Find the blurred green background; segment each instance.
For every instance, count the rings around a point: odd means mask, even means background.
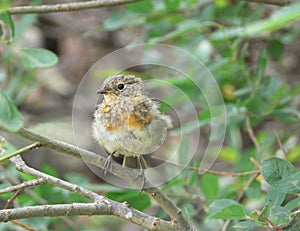
[[[25,126],[45,135],[73,143],[72,124],[72,105],[77,86],[91,66],[102,57],[124,46],[148,42],[174,45],[187,51],[199,59],[208,69],[217,81],[223,96],[227,114],[226,135],[224,145],[212,168],[213,170],[239,173],[258,169],[250,160],[251,157],[259,163],[270,157],[281,157],[292,163],[295,168],[287,167],[289,162],[281,162],[274,158],[275,173],[280,168],[290,169],[289,175],[299,174],[300,158],[299,128],[300,114],[300,20],[300,3],[290,3],[285,5],[286,1],[273,1],[274,4],[257,3],[253,1],[218,0],[158,0],[154,1],[144,0],[136,3],[83,11],[47,14],[9,15],[6,11],[10,3],[1,7],[0,72],[1,99],[2,107],[17,107],[23,115]],[[199,175],[197,171],[186,169],[176,178],[162,187],[163,191],[179,205],[190,222],[199,230],[267,230],[268,222],[262,218],[258,211],[270,218],[273,223],[289,230],[297,230],[299,219],[294,217],[293,211],[299,211],[299,191],[281,191],[271,184],[271,190],[262,177],[250,179],[253,175],[234,177],[209,174]],[[138,191],[120,189],[106,184],[97,177],[80,161],[45,150],[38,150],[23,155],[26,161],[32,166],[104,194],[113,200],[128,201],[132,206],[162,218],[167,218],[166,214],[144,194],[139,195]],[[76,217],[67,219],[53,218],[40,218],[23,220],[39,230],[143,230],[139,227],[121,221],[113,217]],[[38,198],[42,198],[49,203],[61,203],[85,201],[85,199],[49,185],[31,189],[37,197],[30,197],[25,194],[18,197],[18,204],[23,205],[39,204]],[[195,105],[200,105],[199,124],[205,129],[200,138],[201,142],[208,143],[209,133],[210,114],[205,105],[203,97],[194,91],[189,80],[174,83],[187,93]],[[21,180],[28,180],[28,176],[16,173],[8,161],[1,164],[0,176],[1,189],[12,183],[7,180],[7,174]],[[3,150],[12,150],[24,146],[26,141],[5,133],[0,133],[7,140],[0,145]],[[12,6],[34,4],[51,4],[57,1],[37,1],[15,0]],[[236,214],[231,214],[224,211],[215,211],[214,205],[220,202],[236,210]],[[92,117],[94,108],[85,107],[91,99],[82,95],[82,109]],[[10,223],[0,223],[0,230],[22,230]],[[195,157],[190,166],[198,167],[201,160]],[[5,200],[12,196],[8,195],[1,195],[0,205],[5,204]],[[296,185],[300,189],[299,175],[295,175]],[[183,128],[190,129],[193,124],[181,124]],[[43,48],[51,52],[33,50],[29,48]],[[134,73],[144,72],[144,69],[135,68]],[[18,128],[18,122],[9,128]],[[240,203],[234,204],[231,199],[235,199]],[[247,216],[252,218],[241,222]],[[235,221],[226,223],[229,218]],[[109,73],[115,70],[103,70]]]

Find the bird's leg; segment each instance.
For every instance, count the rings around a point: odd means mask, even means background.
[[[107,172],[110,167],[110,171],[112,171],[112,154],[113,156],[115,152],[112,152],[114,153],[109,154],[105,161],[104,166],[104,174],[106,175]]]
[[[144,159],[140,154],[137,158],[138,163],[140,168],[140,172],[136,177],[137,180],[140,176],[142,180],[142,184],[140,190],[142,191],[144,189],[145,183],[146,181],[144,168],[142,162],[144,163],[145,161]]]

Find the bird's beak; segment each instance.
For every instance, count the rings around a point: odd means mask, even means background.
[[[112,90],[109,88],[103,88],[97,91],[98,94],[104,94],[109,92],[110,91]]]

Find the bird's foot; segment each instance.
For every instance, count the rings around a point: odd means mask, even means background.
[[[141,167],[140,172],[135,178],[136,181],[139,177],[140,178],[142,179],[142,183],[140,189],[140,194],[142,192],[145,186],[146,180],[145,174],[145,170],[142,168]]]
[[[104,174],[106,175],[108,170],[110,170],[111,173],[112,169],[112,155],[109,155],[106,159],[104,165]]]

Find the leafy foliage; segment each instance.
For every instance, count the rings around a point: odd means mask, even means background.
[[[22,127],[23,123],[23,118],[19,111],[17,109],[12,100],[3,92],[2,92],[0,88],[0,126],[10,131],[16,131],[20,129]]]
[[[261,171],[264,178],[276,191],[297,194],[300,192],[300,171],[297,171],[295,167],[289,162],[285,160],[275,157],[265,160],[262,164],[262,169]]]
[[[22,61],[25,68],[31,69],[45,67],[51,66],[57,63],[58,60],[56,56],[53,52],[39,48],[25,48],[27,49],[22,49],[19,51],[22,58]]]
[[[272,7],[247,1],[195,1],[163,0],[155,1],[146,0],[132,3],[114,10],[101,26],[101,30],[107,31],[116,36],[120,33],[131,34],[130,43],[158,42],[171,44],[186,50],[203,62],[215,78],[222,91],[227,114],[227,130],[225,143],[217,160],[226,170],[234,172],[244,172],[258,169],[252,163],[261,163],[260,170],[262,175],[239,175],[235,178],[228,175],[206,173],[201,175],[196,171],[186,169],[177,177],[162,187],[163,191],[174,199],[188,219],[198,230],[219,230],[226,220],[230,220],[228,230],[254,230],[264,227],[271,227],[278,230],[298,230],[300,222],[299,214],[300,208],[300,174],[299,170],[300,154],[299,135],[296,130],[300,120],[299,103],[300,86],[297,75],[291,82],[279,68],[288,58],[287,48],[291,49],[299,36],[300,3],[296,2],[285,7]],[[0,82],[2,88],[0,92],[0,126],[14,133],[23,126],[23,117],[17,108],[23,101],[34,86],[35,73],[36,69],[55,65],[59,60],[54,53],[42,48],[28,48],[18,47],[18,43],[26,29],[36,22],[36,15],[24,15],[16,22],[7,11],[13,1],[0,1],[0,42],[6,47],[2,52]],[[88,188],[102,192],[111,199],[122,202],[126,201],[133,207],[143,211],[151,205],[151,200],[146,194],[131,190],[122,190],[111,186],[91,184],[88,178],[78,173],[71,173],[66,176],[69,181],[83,185]],[[43,185],[32,189],[35,194],[52,203],[85,202],[84,198],[49,185]],[[204,107],[198,116],[199,121],[190,121],[181,127],[184,136],[193,130],[207,127],[213,119],[209,109]],[[205,98],[194,90],[192,83],[187,80],[178,81],[170,78],[168,82],[184,90],[191,100],[205,104]],[[39,218],[39,222],[35,219],[24,221],[40,230],[55,226],[58,219]],[[22,193],[18,198],[19,205],[38,205],[38,200]],[[15,176],[25,181],[32,179],[26,175],[17,173],[9,166],[4,166]],[[190,143],[186,142],[180,151],[183,159]],[[43,170],[53,175],[59,174],[49,166],[45,166]],[[163,210],[157,209],[156,217],[167,218]],[[273,132],[275,127],[283,146],[278,148],[278,138]],[[6,141],[0,148],[13,149]],[[10,199],[13,194],[3,194],[1,198]],[[173,103],[181,103],[178,98],[172,96]],[[200,167],[199,159],[190,164]],[[6,77],[3,66],[13,78]],[[203,134],[202,140],[207,140],[207,134]],[[14,54],[19,54],[17,61]],[[298,140],[290,145],[291,140]],[[23,65],[18,65],[21,59]],[[172,134],[178,134],[178,129]],[[2,183],[0,187],[8,186]]]

